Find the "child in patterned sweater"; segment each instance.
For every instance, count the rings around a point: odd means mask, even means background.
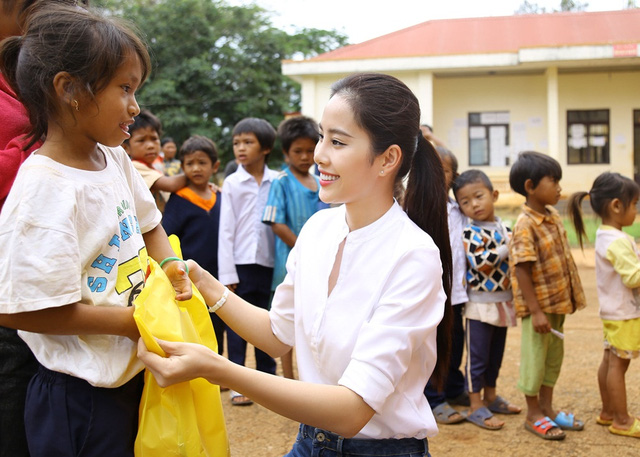
[[[499,196],[486,174],[478,170],[467,170],[454,181],[453,190],[461,210],[470,220],[463,231],[463,240],[467,261],[467,291],[469,299],[465,308],[467,353],[466,370],[466,379],[470,400],[470,407],[467,420],[485,429],[498,430],[505,424],[491,413],[516,414],[522,410],[496,394],[496,385],[505,347],[507,327],[516,325],[509,274],[508,260],[510,231],[495,214],[493,205]]]

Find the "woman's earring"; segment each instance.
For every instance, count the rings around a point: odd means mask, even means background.
[[[72,100],[72,101],[75,107],[75,110],[78,111],[79,111],[79,105],[77,100],[75,99]]]
[[[384,170],[381,170],[380,173],[380,175],[384,175]]]

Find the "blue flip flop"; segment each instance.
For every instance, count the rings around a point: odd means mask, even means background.
[[[561,410],[557,415],[553,421],[563,430],[580,431],[584,429],[584,425],[583,421],[576,419],[573,413],[567,413]]]
[[[468,421],[482,428],[489,430],[500,430],[504,425],[496,426],[491,426],[486,424],[485,420],[494,416],[488,408],[484,406],[468,414],[466,418]]]

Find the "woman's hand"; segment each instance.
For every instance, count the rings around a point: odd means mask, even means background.
[[[190,299],[192,296],[191,282],[187,273],[185,264],[181,261],[171,261],[164,265],[163,269],[175,289],[176,295],[176,300],[183,301]]]
[[[192,343],[172,342],[157,339],[158,343],[166,354],[166,358],[149,351],[141,337],[138,341],[138,357],[147,367],[151,371],[159,385],[163,387],[205,376],[209,372],[213,370],[219,356],[204,345]]]

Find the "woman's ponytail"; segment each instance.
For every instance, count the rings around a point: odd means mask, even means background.
[[[448,226],[447,207],[446,208],[447,194],[444,173],[441,160],[432,145],[418,132],[418,144],[412,160],[404,200],[404,209],[413,222],[430,235],[439,249],[443,272],[442,279],[447,298],[445,303],[444,316],[437,329],[437,349],[438,353],[437,362],[431,380],[436,388],[442,388],[445,380],[448,368],[451,343],[452,315],[451,298],[452,272],[453,268]]]

